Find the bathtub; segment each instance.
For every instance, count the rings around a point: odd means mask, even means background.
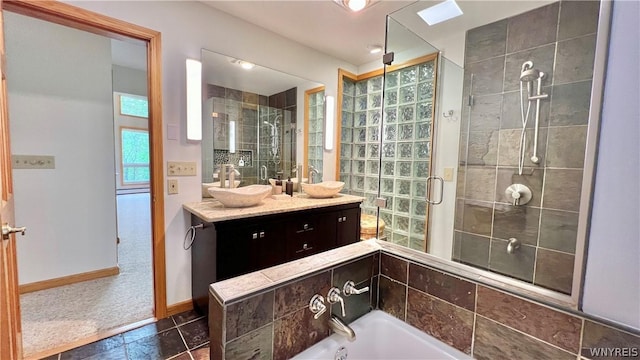
[[[374,310],[349,324],[356,334],[356,341],[350,342],[342,335],[334,334],[295,356],[291,360],[385,360],[400,359],[404,360],[415,359],[472,359],[470,356],[448,345],[402,321],[380,310]]]

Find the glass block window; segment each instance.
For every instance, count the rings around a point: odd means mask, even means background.
[[[386,73],[386,78],[378,76],[356,81],[343,77],[343,97],[340,164],[340,179],[346,183],[343,192],[362,195],[367,199],[376,199],[378,190],[387,200],[387,209],[381,209],[381,215],[386,224],[385,233],[387,240],[424,250],[426,241],[426,230],[428,205],[425,200],[426,190],[426,178],[430,175],[433,108],[435,93],[435,59]],[[364,200],[362,213],[376,213],[376,208],[372,201]]]
[[[307,94],[308,98],[308,125],[307,134],[308,138],[307,157],[307,165],[312,166],[321,173],[323,168],[323,146],[324,138],[323,134],[324,128],[324,104],[325,90],[319,90],[319,91]],[[352,114],[343,114],[342,117],[343,126],[353,122]],[[350,141],[344,141],[340,144],[349,145]],[[344,139],[349,139],[352,135],[349,133]],[[345,104],[348,106],[354,106],[351,104]]]

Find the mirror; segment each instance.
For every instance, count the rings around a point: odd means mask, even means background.
[[[482,270],[481,276],[500,274],[505,282],[553,297],[575,306],[580,289],[587,217],[589,213],[591,175],[594,159],[585,156],[588,134],[598,126],[599,115],[589,113],[592,102],[600,102],[598,91],[603,85],[594,83],[594,65],[600,2],[544,2],[538,1],[506,2],[458,1],[464,15],[430,27],[416,13],[438,2],[418,1],[388,16],[386,51],[395,54],[394,62],[385,69],[381,103],[383,115],[378,142],[363,137],[363,146],[381,149],[371,160],[380,158],[380,168],[371,161],[375,171],[364,168],[365,184],[361,189],[351,181],[350,191],[373,199],[377,196],[387,197],[387,206],[379,210],[379,218],[385,227],[378,235],[389,241]],[[405,74],[396,68],[430,54],[435,54],[435,93],[433,98],[432,123],[431,133],[425,138],[432,152],[426,159],[420,159],[416,141],[420,102],[421,68]],[[396,109],[400,115],[403,105],[415,113],[403,119],[395,120],[388,114]],[[395,149],[394,162],[385,167],[385,148]],[[380,183],[370,188],[365,181],[377,173]],[[401,126],[412,131],[402,143]],[[395,138],[384,133],[397,124]],[[347,166],[340,162],[340,177],[344,177]],[[406,160],[400,153],[407,148]],[[606,43],[597,46],[606,50]]]
[[[269,184],[268,179],[280,177],[285,180],[289,177],[296,179],[297,164],[310,163],[316,164],[319,158],[321,170],[324,91],[322,84],[244,61],[234,57],[203,49],[201,53],[203,83],[202,168],[203,196],[209,196],[206,189],[211,186],[220,186],[221,165],[230,164],[235,168],[235,180],[233,186],[244,186],[252,184]]]

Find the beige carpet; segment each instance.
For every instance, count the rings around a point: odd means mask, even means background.
[[[149,193],[118,195],[118,222],[120,242],[118,252],[120,275],[25,294],[20,297],[21,306],[24,354],[28,355],[64,345],[121,326],[147,319],[153,316],[153,302],[150,203]]]

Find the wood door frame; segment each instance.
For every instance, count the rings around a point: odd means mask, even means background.
[[[149,106],[149,124],[151,181],[150,181],[154,294],[154,312],[155,318],[160,319],[167,316],[166,290],[166,265],[165,242],[164,204],[163,152],[162,133],[162,92],[161,33],[156,31],[57,1],[49,0],[28,1],[24,0],[3,0],[3,9],[42,20],[67,26],[111,38],[145,45],[147,49],[147,79]]]

